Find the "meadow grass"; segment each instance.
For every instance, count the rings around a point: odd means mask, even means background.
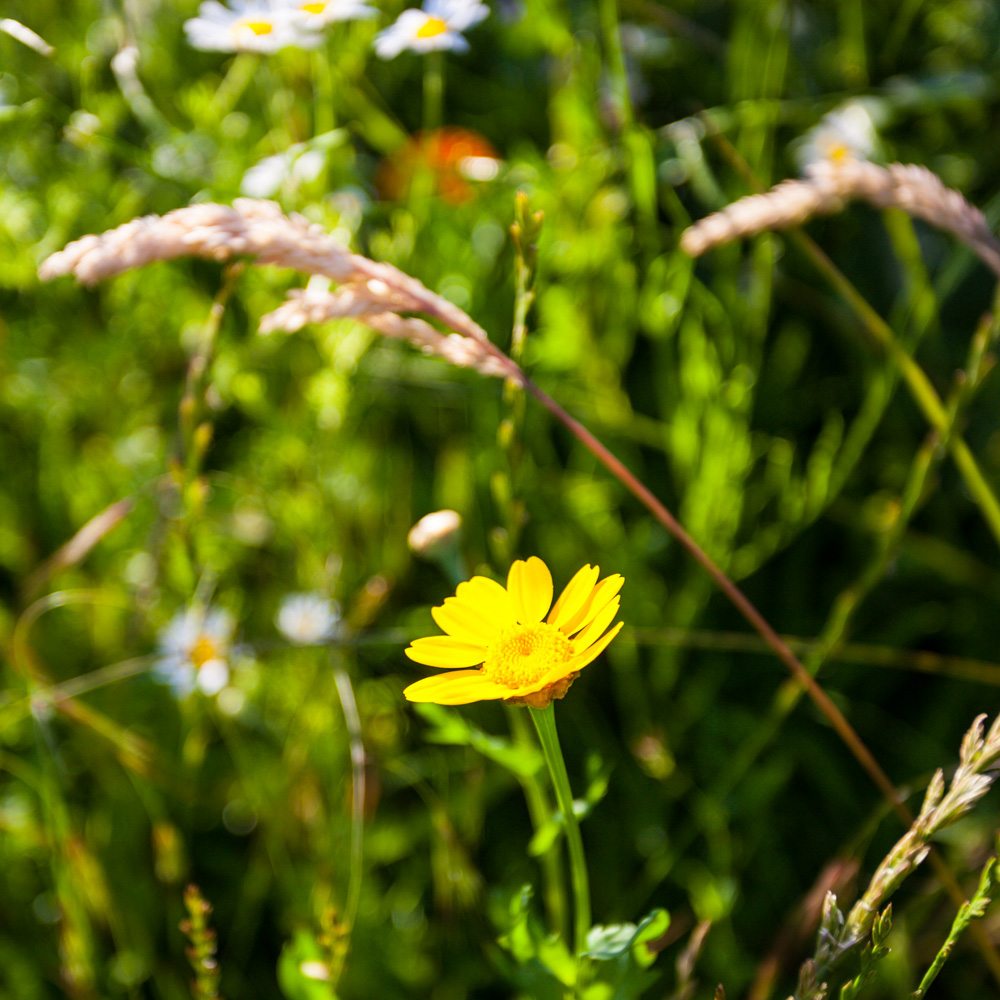
[[[685,2],[503,3],[467,17],[468,51],[374,53],[404,4],[330,23],[276,52],[198,52],[184,26],[198,5],[9,3],[0,40],[0,997],[590,997],[991,995],[1000,983],[992,894],[996,808],[987,794],[997,756],[995,693],[1000,503],[994,305],[1000,182],[995,153],[997,13],[975,0],[896,5]],[[404,656],[406,645],[439,631],[429,612],[475,576],[499,580],[529,555],[545,560],[558,593],[584,563],[623,577],[620,635],[548,706],[409,704],[402,691],[430,673]],[[410,536],[414,523],[441,508],[459,514]]]

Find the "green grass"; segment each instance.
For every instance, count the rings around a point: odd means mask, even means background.
[[[843,100],[864,97],[878,124],[881,159],[925,164],[995,219],[1000,215],[996,10],[975,0],[896,4],[739,2],[505,3],[469,33],[470,54],[444,56],[443,123],[481,132],[503,160],[499,175],[456,204],[418,172],[409,195],[388,199],[379,169],[424,122],[422,57],[374,58],[369,42],[404,6],[331,30],[325,49],[259,58],[192,51],[181,28],[197,4],[9,2],[3,13],[36,29],[56,50],[46,58],[0,32],[0,998],[190,997],[184,886],[193,881],[212,905],[224,997],[320,998],[335,988],[298,972],[305,960],[340,966],[339,998],[557,996],[570,959],[543,935],[553,908],[554,803],[529,726],[495,704],[417,711],[400,694],[421,672],[401,653],[409,638],[437,633],[428,610],[454,591],[455,579],[407,549],[406,532],[425,513],[448,506],[463,516],[463,569],[503,579],[511,559],[541,555],[560,588],[583,562],[623,576],[623,633],[555,707],[571,786],[590,809],[581,822],[595,923],[615,926],[665,908],[672,921],[648,970],[610,933],[594,977],[623,975],[623,996],[669,996],[679,986],[675,965],[698,921],[713,921],[693,970],[697,996],[746,996],[768,956],[777,955],[769,996],[786,997],[815,942],[817,914],[798,907],[824,874],[858,865],[858,879],[837,889],[846,911],[904,828],[824,718],[796,693],[782,664],[752,639],[744,622],[654,518],[533,400],[346,321],[262,338],[257,322],[303,280],[291,272],[249,266],[237,275],[194,392],[185,386],[227,271],[206,260],[157,263],[86,290],[68,279],[39,283],[37,265],[72,239],[199,201],[233,202],[250,167],[293,146],[321,154],[316,175],[286,179],[276,200],[457,303],[506,350],[515,316],[515,192],[544,215],[522,361],[527,372],[643,480],[780,633],[820,642],[800,654],[914,809],[935,767],[951,768],[973,716],[996,705],[997,627],[998,547],[956,449],[940,445],[889,343],[913,355],[991,491],[1000,489],[1000,383],[985,369],[956,395],[956,371],[978,372],[970,343],[992,354],[993,278],[962,245],[923,224],[856,205],[804,229],[837,270],[823,269],[797,234],[764,235],[691,260],[676,247],[688,222],[796,172],[791,143]],[[149,674],[161,630],[196,598],[230,610],[238,623],[232,692],[178,701]],[[895,896],[889,948],[864,996],[908,997],[948,938],[957,910],[926,865]],[[332,649],[292,647],[272,623],[286,593],[319,589],[341,602],[348,625]],[[993,848],[997,807],[989,797],[939,845],[968,899]],[[968,932],[928,992],[981,997],[997,986]],[[349,678],[366,753],[363,853],[353,858],[351,734],[340,696]],[[132,504],[84,555],[48,562],[90,519],[125,497]],[[136,76],[111,61],[126,39],[139,49]]]

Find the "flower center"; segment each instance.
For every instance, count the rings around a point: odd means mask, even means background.
[[[834,162],[841,162],[851,157],[851,150],[847,144],[839,140],[835,140],[830,142],[827,148],[827,155],[828,159]]]
[[[574,652],[571,642],[558,628],[546,623],[529,625],[516,625],[503,630],[497,642],[492,645],[483,666],[483,672],[496,683],[514,689],[521,688],[539,681],[555,666],[568,660]]]
[[[195,667],[199,670],[209,661],[219,658],[220,654],[212,640],[205,636],[200,637],[191,650],[190,658]]]
[[[273,29],[272,23],[265,21],[245,21],[242,26],[247,28],[258,36],[263,36],[272,33]]]
[[[428,38],[437,36],[447,32],[448,27],[445,21],[439,18],[432,17],[428,17],[426,21],[416,32],[416,37],[421,38]]]
[[[328,4],[325,2],[316,2],[314,3],[306,3],[302,4],[301,8],[304,12],[314,14],[320,14],[324,12],[326,7]]]

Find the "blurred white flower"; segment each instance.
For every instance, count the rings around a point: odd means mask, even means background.
[[[489,8],[478,0],[426,0],[421,9],[411,8],[403,11],[395,23],[378,34],[374,41],[376,53],[383,59],[393,58],[406,49],[421,53],[438,50],[467,51],[470,46],[461,33],[482,21],[489,13]]]
[[[286,151],[263,158],[245,172],[241,181],[241,193],[247,197],[267,199],[274,197],[287,182],[310,183],[318,178],[327,161],[327,152],[322,149],[310,148],[305,144],[295,144]]]
[[[156,680],[169,686],[177,698],[187,697],[196,687],[206,695],[215,695],[225,687],[229,679],[229,661],[235,624],[233,616],[227,610],[190,607],[178,613],[161,632],[159,638],[159,658],[153,666],[153,675]]]
[[[851,102],[824,115],[815,127],[806,132],[797,144],[796,157],[801,169],[806,172],[812,164],[820,162],[838,162],[849,159],[866,160],[873,154],[876,143],[876,134],[872,117],[861,103]]]
[[[296,14],[287,4],[270,0],[231,0],[233,7],[227,7],[216,0],[206,0],[199,6],[199,16],[186,21],[184,25],[189,44],[196,48],[209,51],[250,51],[264,53],[272,53],[286,47],[313,48],[322,42],[321,36],[304,28]]]
[[[309,29],[319,30],[334,22],[374,17],[379,12],[368,5],[369,0],[283,0],[283,5],[295,13],[300,25]]]
[[[312,592],[288,594],[282,601],[275,622],[278,629],[289,641],[297,645],[315,645],[331,637],[340,621],[340,606],[316,591]]]

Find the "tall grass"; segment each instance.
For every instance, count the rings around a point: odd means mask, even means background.
[[[988,796],[953,826],[926,820],[971,719],[994,709],[998,474],[992,266],[998,183],[992,135],[997,17],[967,0],[892,7],[616,3],[499,5],[469,36],[471,54],[376,60],[370,42],[402,9],[331,27],[320,50],[232,56],[192,51],[181,27],[197,6],[16,3],[4,15],[37,30],[51,54],[0,33],[0,601],[0,992],[15,996],[711,996],[719,982],[731,996],[835,995],[984,994],[996,988],[989,874],[996,810]],[[582,960],[568,935],[573,911],[557,796],[521,709],[409,707],[400,692],[418,676],[401,654],[407,640],[436,631],[428,612],[475,572],[503,580],[511,561],[539,553],[561,583],[584,561],[625,576],[622,634],[555,707],[589,875],[594,928]],[[879,131],[866,178],[895,179],[859,206],[841,189],[781,234],[741,225],[695,262],[681,232],[753,192],[802,193],[791,144],[848,97],[862,101]],[[77,238],[176,210],[193,224],[167,254],[129,229],[85,287],[35,278],[39,264]],[[221,609],[236,625],[189,656],[228,665],[228,684],[177,697],[168,634]],[[436,119],[485,136],[497,165],[474,181],[413,136]],[[343,615],[329,634],[303,645],[274,624],[285,595],[307,590],[338,601]],[[906,872],[934,833],[937,858],[900,885],[889,921],[885,873],[911,823],[895,816],[931,784]],[[235,233],[243,194],[278,200],[260,219],[289,237],[273,260],[322,277],[248,265],[267,243]],[[461,513],[462,537],[422,556],[406,547],[410,526],[439,507]],[[330,267],[304,266],[304,247],[323,246]],[[962,768],[983,737],[976,729],[963,746]]]

